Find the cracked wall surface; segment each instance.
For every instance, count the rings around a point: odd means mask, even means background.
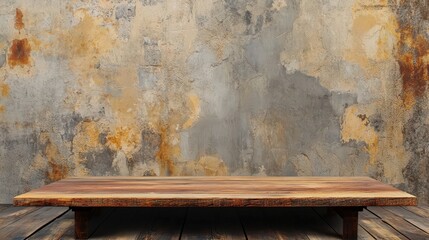
[[[134,176],[235,175],[340,176],[367,175],[417,195],[420,201],[429,202],[429,106],[427,87],[429,76],[429,0],[119,0],[2,0],[0,4],[0,190],[0,202],[9,203],[15,195],[69,176],[98,176],[127,175]]]

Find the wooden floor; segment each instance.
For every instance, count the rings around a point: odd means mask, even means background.
[[[150,209],[138,208],[123,208],[119,209],[109,209],[96,215],[94,222],[94,230],[90,239],[341,239],[341,222],[339,216],[323,208],[246,208],[154,208]],[[73,239],[73,212],[61,207],[14,207],[10,205],[0,205],[0,239]],[[360,213],[359,239],[429,239],[429,206],[421,206],[415,207],[371,207]]]

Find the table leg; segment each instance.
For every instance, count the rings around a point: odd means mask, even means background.
[[[78,239],[87,239],[89,238],[89,234],[90,222],[92,208],[88,207],[76,207],[71,209],[74,211],[75,217],[75,238]]]
[[[343,221],[343,239],[348,240],[356,240],[358,236],[358,213],[363,210],[363,207],[343,207],[339,208],[334,208],[335,211],[342,217]]]

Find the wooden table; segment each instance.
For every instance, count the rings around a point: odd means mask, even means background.
[[[230,177],[98,177],[68,178],[15,197],[14,204],[18,206],[68,206],[75,212],[75,230],[76,238],[81,239],[89,238],[88,231],[92,209],[102,207],[328,207],[337,212],[343,219],[343,239],[356,239],[358,226],[358,212],[368,206],[413,206],[417,204],[416,197],[388,185],[367,177],[250,177],[232,176]]]

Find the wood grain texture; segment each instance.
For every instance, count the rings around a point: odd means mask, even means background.
[[[179,239],[182,230],[183,224],[186,214],[186,208],[117,208],[114,212],[90,238],[91,239],[107,239],[111,240],[128,239]]]
[[[424,231],[429,234],[429,223],[428,219],[422,218],[406,218],[404,219],[418,228]]]
[[[49,207],[41,208],[28,214],[25,216],[1,229],[0,230],[0,235],[2,239],[24,239],[28,237],[46,225],[66,212],[68,208]]]
[[[397,218],[391,218],[383,219],[384,222],[388,224],[396,230],[406,236],[407,238],[415,240],[420,240],[429,239],[429,234],[425,233],[424,231],[420,229],[415,227],[414,225],[399,217]]]
[[[181,235],[186,216],[187,216],[187,208],[158,208],[156,215],[157,215],[154,219],[152,227],[149,232],[147,231],[141,231],[139,235],[138,240],[152,239],[181,239]]]
[[[382,239],[401,240],[406,240],[407,238],[399,232],[384,222],[380,219],[363,219],[360,223],[361,226],[376,239]]]
[[[237,209],[220,208],[189,208],[181,239],[186,240],[211,239],[228,240],[238,240],[240,239],[245,240],[246,238],[237,213]]]
[[[268,209],[264,208],[239,208],[239,215],[248,240],[256,239],[277,240],[287,239],[328,240],[341,239],[341,236],[338,234],[310,208],[272,208]]]
[[[41,229],[27,239],[31,240],[59,240],[57,239],[66,240],[74,240],[74,213],[71,211],[69,211],[57,219]]]
[[[230,176],[232,177],[97,177],[71,178],[62,180],[18,196],[14,198],[14,204],[18,206],[60,206],[83,207],[119,207],[123,206],[132,207],[262,207],[327,206],[416,206],[416,197],[390,186],[367,177],[247,177]]]
[[[429,209],[425,209],[420,207],[411,206],[405,207],[403,207],[409,211],[413,212],[413,213],[425,218],[429,218]]]
[[[5,204],[0,204],[0,212],[5,209],[10,207],[13,205]]]
[[[145,209],[143,208],[116,208],[108,219],[104,222],[102,226],[96,230],[94,234],[91,237],[91,239],[108,239],[112,240],[127,239],[137,239],[141,231],[148,231],[152,228],[152,224],[156,215],[155,213],[156,209],[154,208]]]
[[[195,229],[194,223],[199,221],[201,216],[192,216],[193,212],[187,213],[186,208],[115,208],[113,214],[108,215],[105,221],[101,222],[95,233],[91,235],[89,239],[178,239],[182,233],[182,239],[188,236],[201,237],[198,239],[204,239],[208,234],[225,240],[233,233],[241,234],[236,230],[242,229],[249,239],[341,239],[342,231],[342,218],[334,211],[326,211],[327,208],[212,208],[201,217],[211,219],[208,225],[203,224]],[[396,211],[391,208],[387,210],[382,207],[370,207],[372,211],[377,212],[378,216],[369,211],[364,210],[359,215],[360,226],[358,230],[358,239],[364,239],[373,240],[375,236],[379,239],[400,239],[404,237],[410,239],[428,239],[427,233],[422,233],[423,228],[428,230],[429,219],[403,213],[402,210]],[[43,227],[29,237],[29,239],[74,239],[74,215],[72,211],[68,212]],[[35,225],[40,224],[40,212],[52,209],[48,207],[36,212],[32,211],[31,214],[20,215],[13,225],[9,227],[9,232],[17,232],[28,231],[28,223]],[[9,216],[13,217],[11,209],[22,210],[26,208],[8,207]],[[400,216],[391,212],[393,211],[412,218],[404,219]],[[195,233],[206,227],[202,236]],[[242,221],[238,222],[234,220],[237,213]],[[369,230],[373,236],[368,233],[362,226]],[[225,232],[225,224],[230,225]]]
[[[0,229],[1,229],[14,222],[18,220],[24,216],[39,209],[39,207],[9,207],[11,208],[2,209],[4,210],[0,212]]]

